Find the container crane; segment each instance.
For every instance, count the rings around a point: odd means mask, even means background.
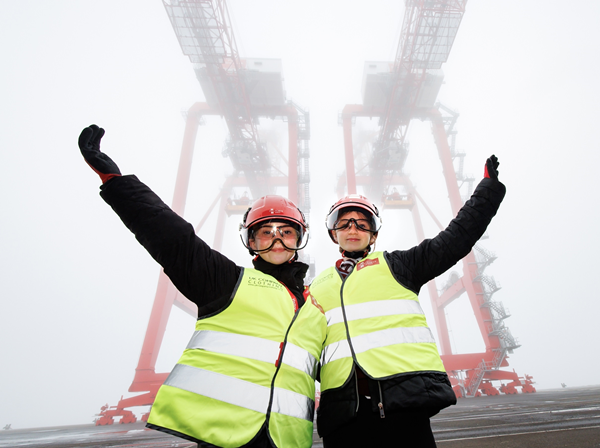
[[[381,198],[382,209],[410,209],[419,242],[425,238],[417,199],[442,231],[442,226],[417,191],[403,169],[408,153],[407,131],[412,119],[429,120],[442,166],[452,212],[455,216],[463,204],[459,184],[467,187],[469,196],[473,181],[462,173],[464,155],[455,150],[455,125],[459,115],[435,101],[443,80],[442,64],[446,62],[465,11],[466,0],[407,0],[399,44],[394,62],[366,62],[362,87],[363,104],[346,105],[341,115],[344,137],[345,159],[345,177],[339,178],[338,195],[343,197],[345,188],[349,194],[357,192],[357,186],[362,186],[370,198]],[[492,300],[492,296],[499,288],[493,277],[485,275],[484,270],[496,257],[478,244],[463,260],[463,276],[454,274],[439,296],[435,281],[427,283],[439,339],[441,355],[457,396],[494,395],[499,393],[491,381],[511,381],[500,388],[506,393],[516,393],[516,386],[522,387],[522,392],[535,392],[530,375],[523,380],[514,372],[499,369],[508,366],[507,357],[519,345],[503,322],[509,315],[501,303]],[[457,354],[452,352],[445,308],[466,292],[485,345],[485,353]],[[352,125],[357,117],[379,117],[379,131],[365,163],[357,169],[352,136]]]
[[[273,59],[240,59],[225,0],[163,0],[163,4],[184,55],[188,56],[207,101],[194,103],[186,113],[186,122],[172,204],[172,209],[183,217],[191,172],[192,162],[197,133],[202,117],[212,115],[224,117],[229,133],[222,154],[230,159],[234,173],[226,178],[222,187],[196,228],[197,233],[219,203],[216,232],[212,248],[221,250],[224,224],[228,216],[244,214],[253,199],[273,193],[277,187],[288,187],[288,197],[298,205],[309,219],[310,204],[309,187],[309,162],[310,117],[308,112],[285,98],[281,73],[281,61]],[[120,423],[134,423],[137,419],[129,407],[151,405],[169,373],[156,373],[155,367],[173,304],[196,318],[197,307],[179,293],[165,274],[161,271],[151,314],[137,367],[129,391],[138,395],[120,400],[116,406],[103,405],[95,425],[113,424],[115,417],[120,417]],[[258,127],[260,117],[283,120],[288,123],[288,145],[287,160],[281,155],[288,168],[287,173],[276,168],[259,136]],[[249,190],[252,197],[230,198],[234,187],[243,187]],[[147,421],[147,413],[142,416],[142,421]]]

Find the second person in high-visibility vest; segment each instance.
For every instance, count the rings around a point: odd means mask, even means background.
[[[342,257],[337,263],[317,276],[310,286],[310,297],[317,300],[324,310],[327,318],[327,336],[322,353],[320,377],[321,394],[317,417],[317,428],[326,448],[357,446],[395,447],[400,446],[426,448],[436,446],[429,419],[443,408],[456,403],[456,398],[438,352],[435,340],[419,303],[418,294],[423,285],[450,268],[466,255],[483,234],[505,196],[505,187],[498,179],[498,159],[493,155],[486,161],[484,176],[472,195],[444,231],[410,249],[387,252],[370,252],[382,227],[378,208],[362,195],[351,195],[341,199],[332,206],[326,220],[329,236],[338,246]]]
[[[313,300],[305,302],[303,281],[309,266],[298,261],[297,251],[305,247],[308,237],[308,225],[303,214],[292,202],[281,196],[265,196],[255,201],[245,214],[240,229],[241,240],[253,256],[253,268],[243,268],[211,248],[195,234],[194,228],[172,210],[134,175],[122,176],[116,164],[99,149],[104,130],[94,124],[82,130],[79,146],[84,159],[102,180],[101,195],[150,254],[161,266],[180,292],[199,307],[195,331],[180,359],[158,392],[146,426],[211,447],[275,447],[306,448],[312,445],[316,372],[326,332],[326,321],[321,307]]]

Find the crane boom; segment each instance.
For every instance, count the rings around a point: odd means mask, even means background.
[[[419,241],[424,240],[425,236],[416,198],[443,230],[442,226],[417,192],[404,168],[408,145],[406,138],[409,123],[414,119],[429,120],[441,163],[453,215],[457,214],[464,201],[460,193],[461,185],[466,183],[470,192],[474,178],[464,177],[462,163],[464,155],[456,150],[455,145],[457,113],[436,102],[443,78],[441,67],[447,60],[463,17],[467,0],[407,0],[399,44],[394,62],[366,62],[363,80],[363,105],[346,105],[342,113],[346,159],[346,183],[348,193],[357,193],[357,186],[364,186],[369,197],[383,202],[382,209],[410,209]],[[492,396],[499,393],[491,381],[508,380],[513,382],[501,385],[501,391],[516,393],[515,385],[521,387],[523,392],[535,392],[530,377],[523,381],[514,373],[499,369],[508,366],[507,357],[520,345],[503,322],[509,315],[501,303],[491,298],[499,288],[492,276],[485,275],[485,269],[496,257],[478,244],[462,261],[463,275],[452,273],[440,296],[434,280],[427,284],[434,314],[444,365],[449,374],[457,396],[475,396],[481,392]],[[452,353],[445,308],[464,293],[467,295],[486,349],[483,353]],[[379,117],[379,129],[366,164],[356,171],[352,131],[352,122],[356,117]],[[343,182],[338,183],[338,195],[343,196]],[[459,160],[459,168],[455,169],[455,159]]]
[[[204,116],[223,116],[230,131],[222,154],[230,158],[235,172],[227,176],[217,196],[196,228],[197,233],[214,209],[218,213],[213,249],[220,251],[227,216],[244,214],[252,200],[275,192],[277,188],[286,187],[289,199],[298,204],[308,218],[310,207],[309,185],[310,181],[309,165],[310,113],[298,105],[285,99],[279,59],[240,59],[225,0],[162,0],[184,55],[189,57],[207,102],[196,102],[188,110],[172,206],[173,211],[183,216],[191,174],[191,166],[199,125]],[[165,274],[161,272],[135,375],[129,390],[140,394],[121,399],[116,406],[102,408],[97,425],[113,424],[113,417],[122,416],[121,422],[133,423],[137,418],[125,408],[152,405],[159,388],[169,374],[156,372],[156,363],[172,308],[176,306],[197,318],[197,307],[178,291]],[[257,128],[261,116],[288,123],[288,144],[287,159],[277,147],[275,151],[287,166],[287,173],[274,165],[259,138]],[[234,189],[249,189],[252,195],[236,196]],[[306,260],[314,272],[314,263],[306,256]],[[147,413],[142,416],[142,420],[147,420]],[[270,154],[276,163],[276,155]]]
[[[439,71],[442,64],[447,61],[450,52],[464,13],[467,0],[407,0],[400,39],[389,83],[390,87],[383,113],[380,119],[380,131],[375,148],[374,155],[375,159],[371,165],[373,169],[390,165],[376,158],[387,159],[389,148],[400,148],[405,153],[404,141],[410,120],[432,107],[431,98],[435,99],[442,77]],[[397,170],[401,169],[406,156],[400,158],[401,162],[392,167]],[[437,89],[434,94],[430,93],[432,87]]]
[[[271,165],[268,155],[260,141],[245,81],[245,62],[239,56],[228,10],[225,0],[162,0],[183,52],[192,62],[196,76],[202,87],[209,105],[219,111],[223,116],[227,124],[230,136],[224,151],[224,156],[229,156],[235,169],[243,172],[251,182],[250,186],[256,196],[264,194],[264,180]]]

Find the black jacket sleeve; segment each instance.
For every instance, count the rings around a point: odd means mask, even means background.
[[[481,237],[497,211],[505,195],[505,186],[496,179],[484,178],[478,185],[471,197],[464,205],[445,230],[441,231],[437,236],[431,239],[426,239],[417,246],[405,251],[395,251],[385,254],[396,279],[407,288],[417,293],[425,283],[443,273],[468,254],[474,245]]]
[[[199,307],[199,316],[213,312],[230,299],[242,269],[220,253],[212,249],[194,233],[194,227],[174,212],[148,187],[132,175],[112,178],[101,187],[101,196],[113,209],[136,238],[150,254],[163,268],[165,273],[183,295]]]

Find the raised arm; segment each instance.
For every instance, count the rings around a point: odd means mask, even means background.
[[[199,307],[199,315],[205,314],[213,310],[219,303],[228,299],[234,288],[241,270],[234,262],[211,248],[195,234],[193,226],[174,212],[148,187],[132,175],[122,176],[116,163],[107,155],[100,151],[100,141],[105,131],[94,124],[83,130],[79,139],[80,150],[85,160],[100,177],[103,183],[101,187],[101,196],[113,209],[136,238],[161,266],[180,292]]]
[[[461,259],[466,256],[485,231],[498,209],[505,195],[506,188],[498,179],[498,159],[493,154],[485,163],[484,177],[478,185],[470,198],[464,205],[449,225],[434,238],[425,240],[418,245],[406,251],[396,251],[388,253],[387,257],[392,269],[398,280],[411,290],[418,292],[422,285],[446,271]]]

